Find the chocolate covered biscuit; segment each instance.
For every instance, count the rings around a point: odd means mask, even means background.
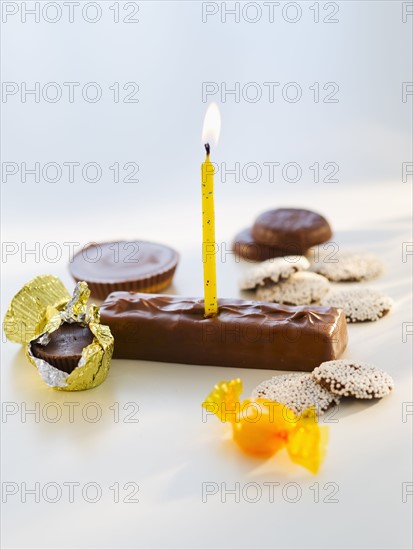
[[[311,268],[314,271],[324,276],[334,282],[358,282],[370,280],[376,278],[383,272],[384,266],[382,260],[374,254],[346,251],[340,251],[332,253],[331,250],[326,250],[314,256]]]
[[[287,280],[295,273],[309,268],[309,261],[304,257],[285,256],[287,257],[273,258],[264,262],[257,264],[249,269],[240,282],[240,288],[243,290],[260,288],[268,284],[273,284],[285,280]]]
[[[305,209],[287,208],[281,208],[279,209],[267,211],[258,216],[252,228],[252,237],[259,243],[270,246],[287,248],[290,250],[289,254],[305,254],[310,247],[327,241],[332,237],[332,231],[330,225],[324,217],[319,214]]]
[[[331,407],[339,403],[340,397],[331,392],[317,383],[310,374],[292,373],[286,375],[278,375],[264,381],[252,391],[252,399],[263,399],[281,403],[297,415],[304,413],[309,407],[314,407],[318,415],[321,415]]]
[[[321,299],[321,304],[327,306],[337,307],[342,309],[348,322],[362,322],[377,321],[386,315],[391,309],[393,305],[393,300],[389,297],[381,292],[371,288],[361,287],[362,288],[339,289],[332,289]]]
[[[246,228],[238,233],[235,237],[232,246],[233,251],[239,256],[250,262],[261,262],[272,258],[286,256],[297,253],[296,247],[280,246],[275,246],[263,244],[256,242],[252,236],[250,228]]]
[[[370,364],[364,362],[351,360],[338,360],[326,362],[317,367],[312,374],[313,379],[324,388],[336,395],[361,399],[374,399],[381,398],[389,394],[394,387],[394,382],[391,376],[387,373]]]

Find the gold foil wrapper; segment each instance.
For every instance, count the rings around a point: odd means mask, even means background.
[[[77,283],[72,298],[60,280],[53,276],[45,275],[36,278],[26,284],[13,299],[6,314],[4,321],[4,330],[8,339],[26,345],[26,353],[31,363],[37,368],[39,373],[46,384],[55,389],[69,391],[85,390],[98,386],[106,379],[110,366],[110,361],[113,353],[114,343],[113,337],[108,326],[100,324],[99,308],[94,305],[87,306],[90,293],[86,282]],[[34,342],[46,345],[50,340],[50,334],[59,329],[62,323],[80,323],[89,328],[94,336],[92,343],[84,348],[77,367],[69,374],[34,356],[31,350],[31,346]]]
[[[49,319],[65,306],[70,299],[70,295],[64,285],[57,277],[50,275],[41,275],[28,282],[13,298],[6,313],[3,326],[6,337],[11,341],[22,344],[27,344],[42,332],[42,329]]]

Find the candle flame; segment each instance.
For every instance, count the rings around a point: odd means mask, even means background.
[[[211,143],[215,145],[217,144],[219,139],[221,127],[221,117],[220,112],[218,106],[214,101],[208,107],[205,115],[202,134],[202,143]]]

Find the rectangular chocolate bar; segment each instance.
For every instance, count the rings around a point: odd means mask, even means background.
[[[223,299],[219,301],[219,315],[213,318],[205,318],[203,300],[178,296],[123,292],[114,292],[107,297],[101,308],[101,323],[109,325],[115,341],[114,358],[133,359],[189,364],[301,371],[310,371],[325,361],[338,358],[347,345],[347,326],[343,311],[332,307],[314,306],[292,306],[235,299]]]

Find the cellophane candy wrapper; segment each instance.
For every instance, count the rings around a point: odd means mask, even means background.
[[[217,383],[202,405],[209,412],[214,414],[223,422],[231,422],[234,440],[245,453],[266,459],[285,447],[292,461],[306,468],[313,473],[317,473],[326,453],[328,438],[328,428],[319,426],[316,412],[313,407],[308,409],[298,417],[283,404],[264,399],[248,400],[239,401],[242,391],[242,381],[237,379]]]
[[[99,308],[94,305],[87,306],[90,293],[86,282],[77,283],[72,297],[59,279],[51,275],[40,275],[29,282],[13,297],[4,319],[4,331],[7,338],[12,341],[23,344],[26,348],[26,353],[31,363],[36,367],[44,382],[49,386],[55,389],[68,391],[85,390],[98,386],[106,379],[109,369],[114,346],[114,340],[108,326],[100,325]],[[31,351],[31,346],[33,342],[45,344],[49,341],[49,335],[58,329],[62,323],[79,323],[84,326],[88,326],[94,337],[91,344],[83,348],[81,358],[76,368],[69,374],[34,356]]]

